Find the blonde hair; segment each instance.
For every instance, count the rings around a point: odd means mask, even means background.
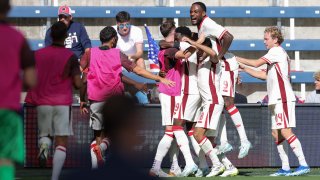
[[[284,40],[284,38],[281,31],[278,27],[272,26],[271,27],[267,27],[264,32],[265,33],[270,33],[271,38],[273,39],[277,38],[278,40],[279,46]]]
[[[313,76],[315,80],[318,80],[319,82],[320,78],[320,71],[316,71],[318,72],[315,72]]]

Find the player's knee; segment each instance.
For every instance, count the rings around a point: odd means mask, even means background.
[[[195,139],[199,144],[200,142],[204,137],[204,134],[200,132],[196,131],[194,131],[193,135]]]
[[[286,129],[281,129],[281,135],[286,139],[288,139],[291,135],[292,137],[293,133],[291,129],[292,128],[284,128]]]

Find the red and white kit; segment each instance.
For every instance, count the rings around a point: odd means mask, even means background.
[[[201,105],[201,98],[199,92],[197,81],[198,81],[198,75],[197,77],[198,69],[198,64],[197,55],[198,54],[194,53],[187,59],[183,60],[182,65],[182,84],[181,95],[177,101],[175,107],[175,109],[173,117],[175,119],[181,119],[193,122],[197,121],[196,120],[198,116],[199,118],[199,109]],[[191,46],[190,44],[185,42],[181,42],[180,45],[180,51],[184,51]]]
[[[266,61],[268,65],[267,72],[267,89],[269,100],[268,104],[270,109],[272,113],[272,129],[279,129],[291,127],[296,127],[295,110],[295,96],[293,92],[292,87],[290,83],[290,78],[289,74],[290,70],[290,59],[285,50],[281,47],[272,47],[268,52],[262,59]]]

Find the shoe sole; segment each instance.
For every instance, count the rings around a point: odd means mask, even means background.
[[[220,177],[231,177],[236,176],[240,173],[238,172],[234,172],[236,173],[232,173],[225,176],[220,175]]]
[[[180,177],[187,177],[191,174],[195,174],[198,168],[199,167],[194,167],[191,171],[190,173],[184,173],[182,172]]]
[[[298,174],[291,173],[287,175],[284,176],[300,176],[310,173],[310,168],[309,170],[305,170]]]

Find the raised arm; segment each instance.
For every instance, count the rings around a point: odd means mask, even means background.
[[[248,59],[240,57],[237,56],[236,58],[238,62],[239,62],[248,66],[255,67],[260,67],[262,65],[267,63],[266,61],[261,58],[257,60],[252,59]]]
[[[228,50],[232,42],[234,37],[233,37],[232,33],[231,35],[228,31],[226,31],[221,39],[222,47],[221,46],[221,51],[219,52],[218,59],[222,59],[222,58]]]

